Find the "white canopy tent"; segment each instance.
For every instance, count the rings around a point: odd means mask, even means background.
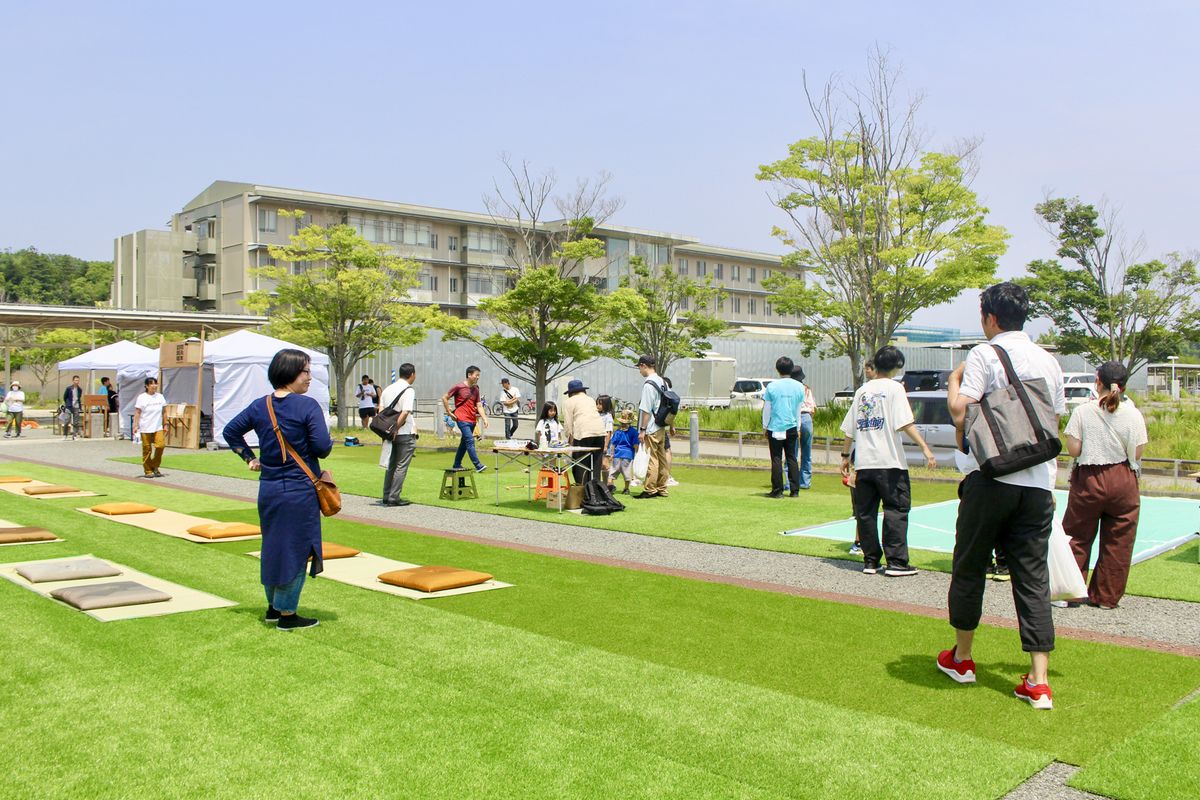
[[[285,348],[298,349],[308,354],[312,362],[312,381],[308,395],[319,403],[323,413],[327,413],[329,401],[329,359],[327,355],[245,329],[205,343],[202,376],[201,413],[212,417],[213,440],[226,447],[223,435],[224,426],[254,400],[272,391],[267,376],[267,368],[276,353]],[[168,403],[195,403],[198,370],[193,367],[164,370],[162,391]],[[247,440],[252,444],[258,444],[252,433]]]
[[[128,436],[133,403],[142,389],[142,382],[147,375],[158,375],[158,351],[127,340],[121,340],[111,344],[103,346],[58,363],[57,367],[60,372],[113,371],[117,373],[116,387],[118,394],[118,430],[122,436]],[[92,383],[90,376],[87,385],[90,391]]]

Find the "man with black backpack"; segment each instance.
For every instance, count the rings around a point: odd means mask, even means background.
[[[981,324],[989,342],[976,347],[948,380],[948,405],[956,426],[965,428],[971,451],[964,460],[966,476],[958,488],[960,497],[949,599],[949,620],[956,633],[955,646],[938,654],[937,668],[959,683],[974,683],[976,675],[972,654],[973,637],[981,617],[986,574],[995,545],[1002,546],[1007,558],[1023,651],[1030,653],[1031,667],[1013,693],[1040,710],[1054,707],[1047,676],[1049,652],[1055,647],[1048,570],[1048,544],[1055,509],[1052,491],[1056,482],[1058,438],[1057,416],[1066,413],[1062,371],[1056,360],[1022,331],[1029,310],[1028,296],[1021,286],[1007,281],[990,287],[981,294]]]
[[[649,463],[643,485],[643,492],[634,499],[647,499],[668,496],[666,482],[668,475],[665,452],[665,440],[666,430],[672,423],[679,407],[679,397],[665,385],[662,377],[656,371],[657,361],[652,355],[643,355],[638,359],[637,366],[644,380],[639,407],[638,434],[649,454]]]

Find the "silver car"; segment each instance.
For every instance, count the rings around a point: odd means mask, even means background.
[[[955,430],[947,403],[947,392],[943,390],[910,392],[907,396],[914,415],[914,424],[934,453],[939,467],[951,467],[955,465],[954,452],[957,448],[955,440]],[[908,465],[923,465],[925,460],[920,449],[902,434],[906,459]]]

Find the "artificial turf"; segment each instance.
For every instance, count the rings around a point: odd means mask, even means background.
[[[5,561],[89,552],[244,603],[236,608],[103,625],[2,581],[2,632],[0,701],[11,746],[0,751],[0,794],[62,797],[111,792],[115,774],[129,796],[249,797],[284,792],[359,797],[392,793],[412,797],[461,795],[542,796],[997,797],[1052,758],[1089,765],[1104,748],[1156,720],[1200,682],[1200,661],[1092,643],[1062,640],[1051,665],[1058,709],[1037,715],[1008,696],[1022,665],[1014,631],[986,628],[979,641],[980,685],[960,688],[932,669],[931,656],[946,643],[948,627],[936,620],[591,564],[332,519],[324,521],[327,539],[403,560],[482,568],[516,584],[516,588],[417,603],[318,579],[306,589],[302,604],[324,621],[316,630],[280,635],[258,623],[262,600],[250,543],[193,544],[76,513],[77,500],[37,501],[0,494],[0,517],[61,531],[68,542],[0,550]],[[88,475],[74,479],[114,496],[226,519],[254,519],[250,504]],[[11,464],[4,469],[59,480],[67,471]],[[62,709],[86,709],[65,724]]]
[[[452,501],[438,499],[442,473],[451,458],[449,453],[417,452],[406,481],[405,495],[416,503],[672,538],[855,561],[862,559],[849,555],[846,543],[814,537],[779,535],[781,530],[815,525],[849,517],[849,494],[836,475],[813,473],[812,488],[797,498],[770,499],[763,496],[770,486],[766,471],[677,466],[672,470],[681,483],[666,500],[658,500],[649,506],[636,501],[626,502],[626,511],[603,518],[560,513],[541,504],[529,504],[525,488],[501,490],[501,505],[495,506],[495,476],[489,461],[489,471],[477,477],[479,499]],[[1127,593],[1200,603],[1200,566],[1197,562],[1197,544],[1193,543],[1133,566]],[[345,493],[376,497],[381,491],[383,472],[378,466],[379,450],[373,447],[336,448],[327,463]],[[163,464],[166,468],[254,480],[258,477],[228,453],[167,454]],[[956,485],[948,482],[918,481],[912,485],[913,506],[956,499]],[[911,548],[910,561],[918,568],[948,572],[952,564],[950,554]],[[502,472],[501,487],[522,484],[526,475],[509,467]],[[137,458],[119,460],[139,464]]]

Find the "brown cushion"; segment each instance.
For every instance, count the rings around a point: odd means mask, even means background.
[[[20,476],[7,475],[5,476],[0,476],[0,484],[27,483],[32,482],[31,478]]]
[[[259,526],[240,522],[215,522],[192,526],[187,529],[188,533],[199,537],[216,540],[225,538],[258,535],[262,532]]]
[[[326,560],[344,558],[356,556],[362,551],[356,549],[329,542],[322,542],[322,557]]]
[[[433,592],[480,584],[494,578],[490,574],[469,570],[445,566],[423,566],[386,572],[378,576],[379,581],[392,585],[428,592]]]
[[[0,544],[8,544],[30,542],[50,541],[58,539],[56,535],[44,529],[35,527],[19,527],[15,528],[0,528]]]
[[[51,596],[84,611],[107,608],[163,602],[172,600],[170,595],[143,585],[133,581],[121,581],[57,589],[50,592]]]
[[[156,507],[142,503],[132,502],[111,502],[101,504],[91,507],[91,511],[102,514],[109,515],[119,515],[149,513],[156,511]]]
[[[15,571],[24,578],[33,583],[51,582],[109,577],[121,575],[121,571],[107,562],[94,558],[66,558],[19,566]]]
[[[28,495],[44,495],[51,494],[72,493],[81,491],[76,487],[61,485],[43,485],[39,486],[24,487],[23,492]]]

